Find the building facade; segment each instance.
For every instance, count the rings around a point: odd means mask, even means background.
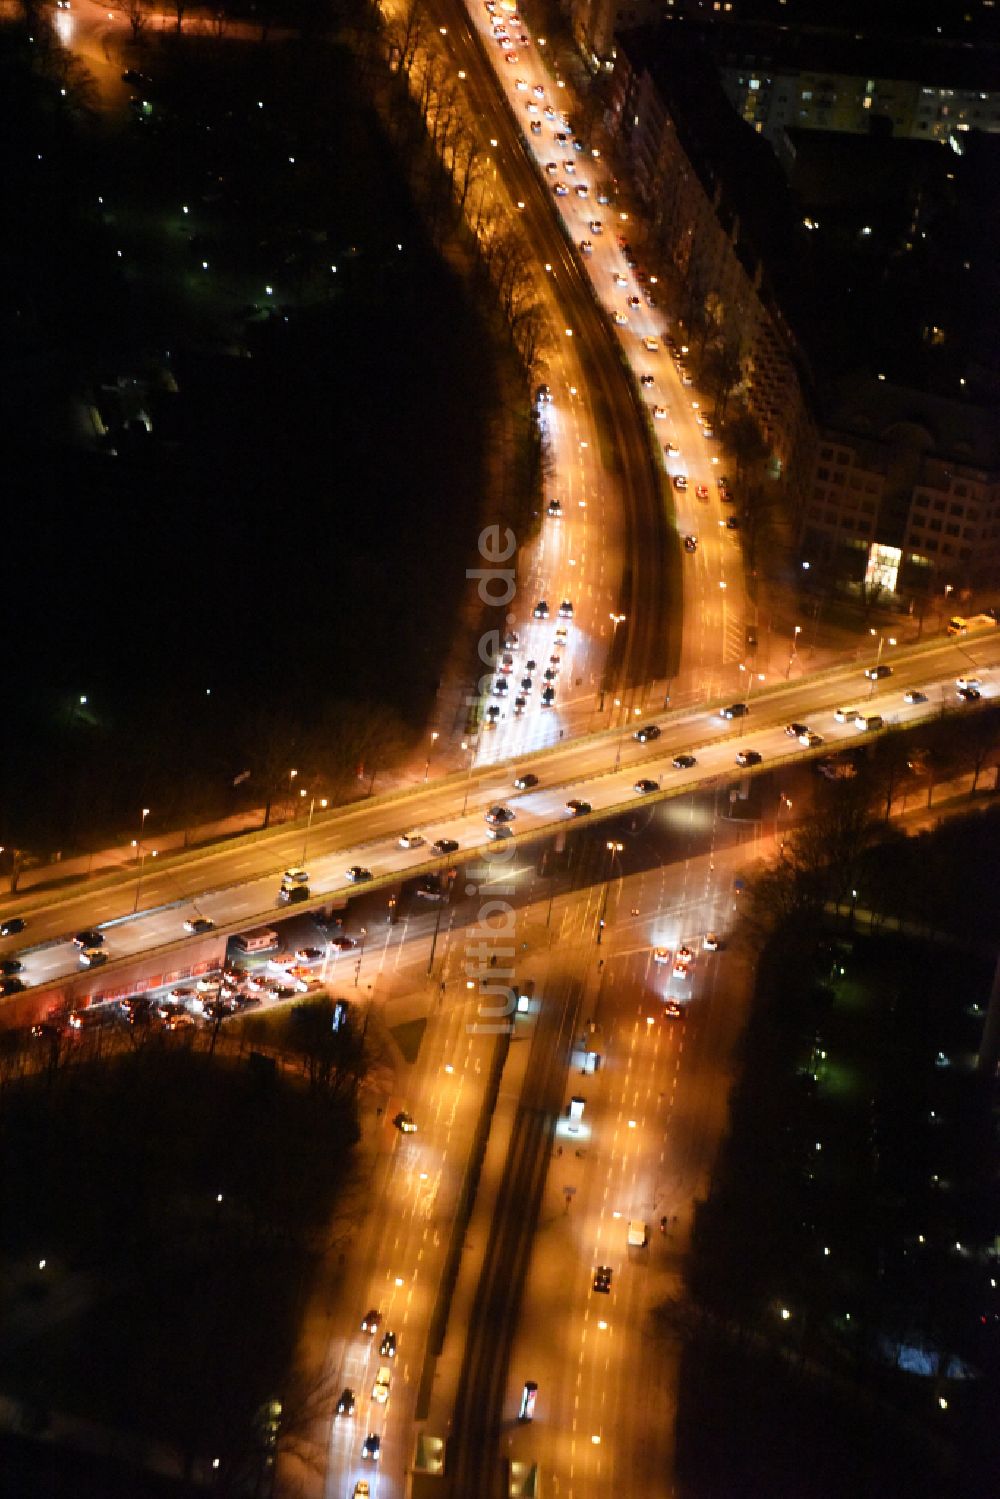
[[[710,308],[716,335],[738,367],[738,394],[768,444],[774,472],[794,473],[808,428],[806,363],[774,291],[764,250],[755,238],[751,201],[766,196],[758,174],[768,176],[767,188],[784,195],[780,171],[764,143],[753,140],[736,120],[722,120],[725,142],[714,155],[690,135],[684,117],[656,69],[643,63],[643,38],[618,42],[609,125],[627,154],[633,183],[645,210],[654,252],[682,284],[694,323]],[[749,144],[752,160],[743,159],[740,147]]]
[[[994,590],[1000,587],[1000,450],[995,413],[866,380],[843,392],[817,427],[801,507],[801,548],[803,558],[848,581],[876,583],[905,597],[924,597],[951,589]]]

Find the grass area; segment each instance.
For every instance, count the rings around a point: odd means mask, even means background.
[[[390,1034],[398,1046],[407,1063],[411,1065],[417,1061],[420,1047],[427,1025],[427,1019],[424,1017],[390,1028]]]
[[[304,1293],[338,1199],[350,1180],[355,1123],[352,1101],[266,1073],[223,1055],[152,1042],[137,1051],[67,1060],[54,1071],[5,1084],[0,1143],[0,1177],[4,1199],[20,1205],[0,1223],[4,1357],[0,1388],[35,1411],[42,1431],[52,1410],[97,1422],[141,1440],[164,1442],[190,1460],[220,1456],[224,1475],[258,1471],[266,1454],[260,1414],[266,1401],[282,1399],[289,1429],[315,1393],[298,1389],[292,1361]]]
[[[252,44],[194,36],[150,42],[142,68],[154,78],[152,118],[112,133],[68,119],[44,156],[48,173],[10,187],[35,216],[3,239],[11,281],[30,285],[36,341],[33,364],[51,384],[16,387],[4,420],[13,550],[21,559],[8,602],[15,617],[31,609],[40,575],[49,600],[27,656],[12,662],[11,686],[20,703],[20,733],[5,760],[0,792],[24,825],[7,837],[84,840],[90,828],[123,825],[132,805],[193,807],[204,816],[230,809],[233,778],[265,754],[255,712],[282,726],[282,760],[302,764],[302,744],[329,713],[349,713],[352,702],[387,704],[416,733],[434,696],[475,543],[489,419],[497,389],[493,335],[430,243],[346,51],[327,45]],[[104,450],[85,438],[84,404],[117,379],[147,381],[152,435],[134,430]],[[12,87],[0,121],[36,155],[37,114]],[[72,530],[84,512],[95,540],[87,568],[47,544],[53,530]],[[67,281],[79,295],[72,320],[64,304]],[[119,598],[120,608],[94,609],[100,596]]]
[[[1000,1383],[1000,1343],[990,1316],[989,1255],[995,1234],[988,1083],[963,1064],[977,1048],[982,1022],[972,1009],[990,990],[991,964],[959,947],[891,938],[806,936],[790,923],[760,956],[756,998],[745,1041],[744,1069],[731,1101],[731,1128],[706,1202],[698,1207],[690,1279],[690,1318],[678,1423],[678,1463],[687,1499],[766,1495],[829,1499],[864,1493],[905,1493],[929,1499],[980,1499],[986,1474],[1000,1456],[991,1415]],[[957,1358],[975,1377],[938,1379],[912,1371],[919,1365],[946,1370]]]

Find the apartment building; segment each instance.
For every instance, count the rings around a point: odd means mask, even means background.
[[[864,35],[787,28],[728,26],[711,32],[724,90],[740,117],[780,150],[783,132],[789,128],[869,133],[875,121],[896,137],[947,143],[959,152],[968,131],[1000,132],[1000,94],[997,57],[992,50],[907,42]]]
[[[618,39],[609,125],[628,155],[631,176],[648,218],[654,251],[682,282],[695,319],[710,304],[721,336],[739,365],[740,396],[768,443],[774,471],[793,472],[807,425],[807,367],[775,286],[795,257],[795,242],[805,232],[795,218],[787,185],[771,150],[731,115],[708,59],[660,45],[651,33],[640,31]]]
[[[1000,587],[1000,438],[994,412],[864,378],[842,385],[831,397],[816,426],[801,507],[801,548],[803,560],[826,567],[833,576],[849,582],[869,581],[908,598],[943,592],[944,587],[986,589]]]

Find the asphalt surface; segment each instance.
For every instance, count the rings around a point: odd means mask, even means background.
[[[713,709],[678,711],[659,719],[661,737],[643,746],[626,730],[583,738],[518,762],[451,777],[325,814],[314,822],[305,847],[305,829],[279,830],[193,855],[144,862],[141,887],[137,892],[138,871],[43,896],[36,890],[6,903],[3,915],[23,914],[27,930],[0,943],[0,955],[21,954],[28,986],[46,985],[79,974],[79,955],[68,939],[83,926],[101,926],[112,960],[184,952],[183,919],[197,911],[233,931],[276,921],[284,909],[276,901],[283,868],[307,863],[313,904],[340,903],[353,891],[344,871],[355,863],[368,867],[387,895],[404,878],[422,870],[449,866],[452,856],[437,856],[429,846],[442,835],[456,840],[462,856],[481,848],[493,863],[507,857],[504,846],[488,846],[484,812],[499,801],[513,809],[515,840],[561,829],[571,821],[567,803],[574,798],[591,804],[595,818],[626,811],[640,799],[632,786],[639,776],[656,779],[661,789],[652,795],[672,797],[706,784],[740,779],[737,750],[755,749],[765,770],[858,745],[862,737],[852,725],[836,723],[832,710],[846,704],[882,714],[888,724],[906,726],[934,720],[944,709],[969,718],[977,711],[956,698],[955,676],[972,670],[981,678],[984,703],[997,698],[1000,641],[992,637],[971,642],[937,640],[892,652],[893,676],[871,688],[858,662],[799,681],[749,684],[749,718],[728,723]],[[783,732],[788,721],[804,722],[823,737],[823,746],[809,752]],[[119,986],[114,965],[85,976],[81,993]],[[523,793],[513,790],[513,776],[534,766],[540,785]],[[686,770],[673,770],[670,759],[679,752],[694,753],[697,764]],[[917,686],[927,694],[923,704],[905,705],[902,691]],[[423,837],[421,845],[402,850],[397,840],[403,829]]]

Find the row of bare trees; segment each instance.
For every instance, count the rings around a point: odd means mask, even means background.
[[[471,127],[469,108],[423,0],[410,0],[396,19],[383,23],[379,43],[388,72],[384,115],[395,144],[412,165],[423,166],[428,187],[437,175],[441,190],[430,192],[432,232],[451,232],[461,220],[473,234],[482,271],[494,290],[497,305],[529,379],[536,376],[549,342],[548,324],[542,310],[531,248],[517,218],[498,200],[495,160]]]

